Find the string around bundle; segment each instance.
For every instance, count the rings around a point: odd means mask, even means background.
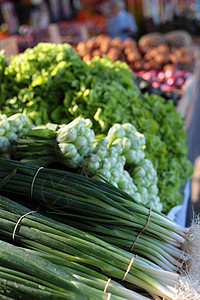
[[[137,255],[134,257],[132,257],[126,271],[122,279],[123,282],[126,278],[128,274],[129,273],[135,259],[137,259]]]
[[[12,236],[13,242],[14,240],[17,228],[22,219],[28,215],[33,213],[37,213],[40,205],[39,205],[37,209],[34,211],[32,211],[28,212],[20,217],[15,225]]]
[[[149,211],[149,213],[148,217],[147,222],[144,227],[139,233],[133,243],[129,251],[131,252],[133,249],[136,243],[140,236],[145,230],[148,226],[150,221],[151,214],[152,208],[150,208]]]
[[[33,196],[33,190],[35,181],[37,176],[41,169],[44,169],[44,167],[40,167],[40,169],[39,167],[34,176],[31,184],[30,195],[31,199]]]

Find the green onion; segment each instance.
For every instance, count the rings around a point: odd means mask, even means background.
[[[112,280],[100,273],[78,263],[75,263],[69,260],[64,260],[56,256],[41,252],[33,250],[25,250],[29,253],[31,253],[36,254],[41,257],[57,265],[62,267],[65,271],[65,269],[69,272],[74,275],[74,277],[78,279],[82,282],[89,286],[111,294],[116,295],[125,299],[143,300],[147,299],[147,298],[131,290],[127,289],[123,286],[116,282],[112,279]]]
[[[13,239],[20,244],[29,248],[42,251],[58,257],[64,260],[69,260],[89,267],[100,271],[105,275],[112,278],[117,279],[122,283],[122,278],[126,282],[130,283],[132,288],[137,287],[141,288],[149,293],[153,293],[156,295],[172,299],[178,291],[179,281],[179,275],[173,272],[167,272],[148,260],[132,254],[109,244],[85,232],[55,221],[36,213],[32,213],[24,217],[18,225]],[[2,196],[0,198],[0,237],[8,239],[12,239],[13,233],[19,218],[30,211],[30,210]],[[127,271],[131,261],[133,262],[132,266],[128,272]]]
[[[35,200],[45,206],[52,211],[52,215],[59,214],[63,221],[93,233],[102,239],[127,250],[131,249],[135,253],[143,256],[151,260],[163,268],[169,271],[177,271],[185,257],[184,252],[180,249],[188,229],[183,228],[160,213],[152,209],[150,217],[149,208],[135,200],[131,196],[109,184],[98,181],[76,174],[64,171],[44,168],[40,170],[35,178],[34,177],[39,168],[12,160],[0,159],[0,185],[3,191],[14,195],[26,196],[32,194],[34,199],[27,198],[26,201],[35,203]],[[132,243],[137,239],[134,248]]]
[[[86,285],[83,281],[73,274],[70,269],[65,268],[65,269],[39,256],[37,252],[31,253],[2,241],[0,241],[0,260],[1,264],[0,271],[0,289],[2,294],[14,297],[14,299],[20,299],[20,293],[22,299],[47,299],[49,296],[49,299],[65,299],[91,299],[106,299],[106,294],[99,290]],[[121,299],[113,295],[114,300]]]
[[[107,299],[110,292],[112,299],[120,300],[119,299],[145,300],[149,299],[133,291],[129,290],[113,280],[107,286],[106,291],[105,288],[109,278],[93,270],[79,264],[64,260],[57,257],[40,252],[18,247],[7,243],[3,241],[0,241],[0,260],[1,264],[0,269],[0,293],[11,296],[15,299],[55,299],[74,299]]]

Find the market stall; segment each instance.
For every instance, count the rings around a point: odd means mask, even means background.
[[[0,298],[5,299],[130,299],[137,300],[160,299],[175,300],[200,298],[199,269],[199,219],[195,219],[190,227],[186,228],[187,209],[190,196],[190,179],[193,173],[193,165],[188,157],[187,131],[190,126],[196,103],[200,69],[198,48],[192,44],[191,34],[183,30],[164,33],[153,32],[144,34],[137,40],[112,38],[104,33],[105,19],[76,13],[70,21],[69,10],[64,10],[65,20],[58,20],[54,10],[55,23],[51,23],[36,36],[29,25],[20,28],[27,43],[17,35],[3,38],[0,43],[0,64],[0,249]],[[87,7],[91,10],[100,9],[98,3]],[[9,52],[9,42],[13,37],[13,53]],[[126,1],[129,9],[134,1]],[[94,24],[99,24],[98,32],[94,30]]]

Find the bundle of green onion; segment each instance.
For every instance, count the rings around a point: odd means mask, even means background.
[[[167,299],[172,299],[179,293],[180,278],[177,273],[166,271],[146,259],[134,255],[121,249],[111,245],[95,237],[77,229],[41,215],[26,208],[4,197],[0,196],[0,238],[13,240],[23,246],[49,254],[49,260],[51,255],[63,260],[63,266],[66,261],[71,261],[99,271],[110,278],[119,279],[121,284],[125,283],[129,283],[131,288],[135,289],[139,288],[149,293],[153,298],[160,297]],[[4,267],[7,266],[7,262],[15,267],[19,260],[11,259],[7,251],[3,251],[6,257]],[[60,279],[52,280],[52,284],[59,282],[58,287],[62,288],[66,285],[63,281],[63,275]],[[49,279],[49,273],[45,275],[43,271],[43,276],[38,279]],[[37,273],[35,263],[31,264],[35,267],[35,272]],[[23,265],[26,271],[28,267]],[[19,271],[17,266],[16,271]],[[55,273],[52,276],[57,273],[55,269]]]
[[[44,166],[56,161],[60,161],[66,166],[72,168],[76,168],[78,164],[80,164],[84,158],[91,150],[94,138],[94,132],[91,128],[92,124],[90,120],[78,117],[68,124],[66,125],[59,125],[50,123],[44,126],[40,126],[33,128],[23,137],[17,141],[18,145],[17,150],[16,157],[24,160],[31,161],[36,164],[41,164]]]
[[[0,270],[0,295],[8,296],[12,299],[49,299],[72,299],[76,298],[83,299],[88,299],[87,295],[90,294],[96,299],[106,299],[106,297],[100,292],[87,286],[80,281],[72,274],[66,270],[65,271],[60,267],[42,258],[35,254],[27,252],[17,247],[2,241],[0,241],[0,261],[1,265]],[[98,297],[100,293],[101,297]]]
[[[88,231],[93,232],[102,239],[120,247],[146,257],[164,269],[170,271],[177,271],[185,259],[185,255],[181,248],[188,230],[175,223],[163,215],[147,207],[136,201],[129,195],[109,184],[98,181],[76,174],[64,171],[44,168],[43,169],[28,165],[21,162],[10,160],[0,158],[0,186],[3,191],[10,194],[24,196],[27,202],[40,203],[52,211],[52,215],[58,213],[65,222]]]
[[[97,299],[108,299],[109,296],[117,300],[123,299],[138,300],[145,300],[150,299],[124,287],[113,280],[109,280],[109,278],[98,272],[88,268],[78,263],[75,263],[69,260],[64,260],[56,256],[38,251],[22,248],[0,240],[0,296],[4,297],[8,296],[13,299],[43,299]]]

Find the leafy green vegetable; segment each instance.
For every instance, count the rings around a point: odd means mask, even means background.
[[[60,105],[63,106],[63,100],[68,96],[64,95],[69,91],[69,95],[68,97],[70,100],[72,94],[80,90],[82,82],[86,81],[88,65],[82,61],[79,54],[75,53],[70,45],[66,44],[57,45],[55,44],[42,43],[37,45],[34,49],[28,49],[23,53],[12,58],[8,67],[6,67],[4,72],[5,78],[1,85],[3,91],[3,97],[5,101],[4,112],[10,114],[24,110],[33,121],[37,125],[45,124],[49,121],[57,122],[70,117],[67,109],[59,109]],[[10,105],[11,109],[6,106]]]
[[[133,80],[133,74],[128,65],[120,61],[114,62],[106,57],[101,58],[95,57],[87,64],[81,60],[80,55],[75,52],[70,45],[66,44],[59,45],[47,43],[41,43],[32,49],[28,49],[23,53],[12,58],[8,66],[3,56],[0,58],[3,62],[4,75],[0,85],[1,94],[2,112],[10,115],[17,112],[25,112],[35,125],[44,125],[49,122],[58,123],[67,123],[78,117],[88,118],[92,121],[95,134],[105,134],[116,123],[132,123],[146,138],[146,156],[152,163],[158,174],[158,180],[159,196],[163,205],[163,212],[167,212],[181,200],[180,188],[186,183],[187,178],[191,176],[193,171],[192,164],[186,159],[187,149],[185,145],[186,137],[184,130],[184,121],[181,116],[176,110],[172,101],[166,101],[158,95],[141,94]]]

